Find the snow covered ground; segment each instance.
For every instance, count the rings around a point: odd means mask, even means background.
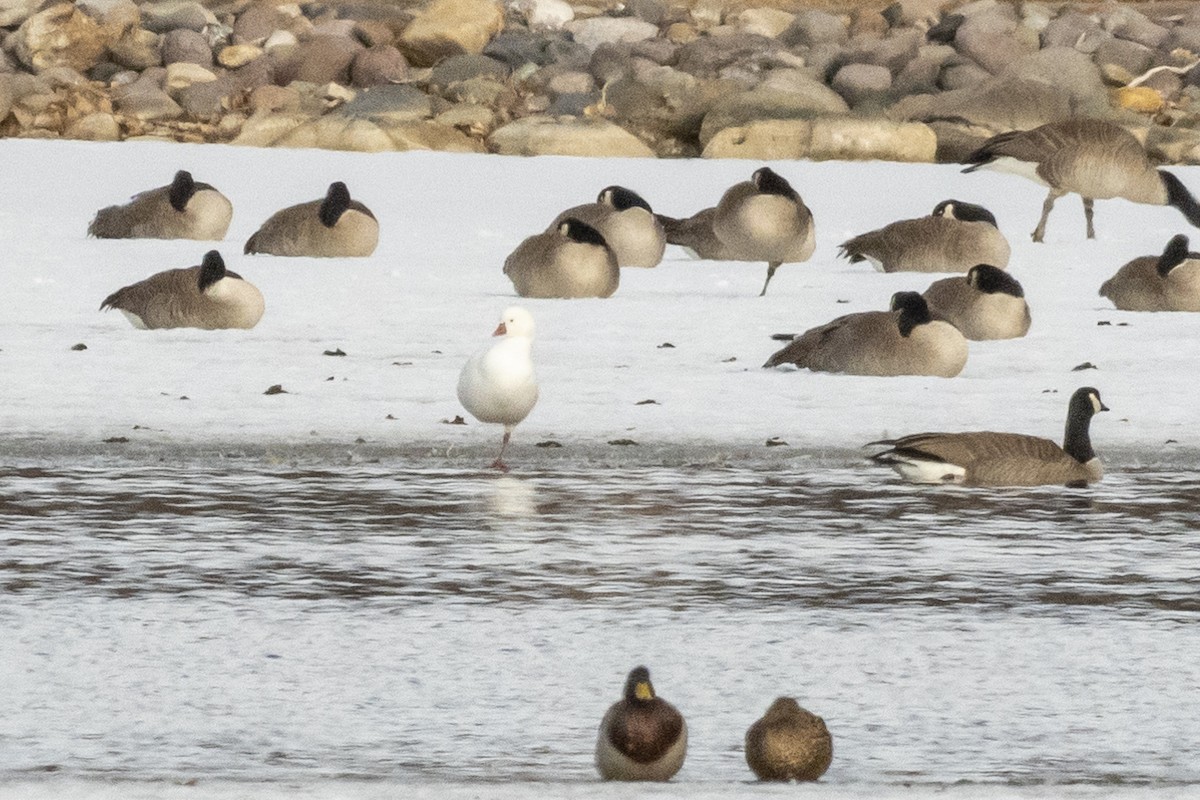
[[[618,293],[606,300],[519,300],[500,268],[508,252],[570,205],[591,201],[602,187],[619,183],[641,192],[657,211],[680,217],[715,203],[726,186],[747,178],[759,162],[519,158],[431,153],[366,154],[143,142],[113,144],[0,140],[0,232],[6,249],[0,284],[6,308],[0,319],[0,421],[7,457],[92,453],[271,451],[276,448],[358,450],[405,458],[488,457],[500,440],[497,428],[442,423],[462,413],[453,391],[461,364],[488,340],[503,307],[518,301],[535,314],[541,401],[515,435],[509,463],[581,456],[626,461],[667,458],[782,458],[799,453],[854,459],[865,441],[922,430],[994,428],[1061,437],[1067,399],[1078,385],[1095,385],[1113,411],[1093,422],[1095,448],[1114,467],[1195,460],[1197,411],[1193,377],[1200,366],[1200,315],[1120,313],[1096,293],[1101,282],[1133,256],[1158,253],[1172,234],[1191,231],[1175,209],[1111,201],[1097,202],[1097,241],[1086,241],[1079,198],[1064,198],[1051,216],[1045,245],[1029,242],[1045,190],[1018,177],[993,173],[962,174],[954,165],[780,162],[773,165],[801,194],[815,214],[818,250],[808,263],[781,267],[766,298],[759,298],[765,265],[694,261],[673,245],[656,270],[625,269]],[[970,362],[958,378],[867,378],[759,368],[778,345],[772,332],[798,332],[847,312],[883,308],[898,289],[922,290],[940,275],[882,274],[836,257],[839,242],[897,219],[923,215],[947,197],[981,203],[994,212],[1014,249],[1009,271],[1024,284],[1034,319],[1028,338],[971,344]],[[234,221],[220,249],[228,265],[261,288],[268,304],[263,321],[253,331],[135,331],[120,314],[96,310],[107,293],[163,269],[198,264],[211,242],[87,239],[87,224],[97,209],[166,182],[181,167],[222,190],[234,202]],[[272,211],[322,195],[332,180],[342,180],[381,220],[381,245],[370,259],[294,259],[241,255],[242,243]],[[1175,173],[1200,193],[1200,169],[1182,168]],[[791,448],[764,448],[770,437],[785,439]],[[533,448],[548,439],[564,445],[560,451]],[[610,446],[617,439],[634,440],[640,447]],[[286,394],[263,394],[278,383]]]

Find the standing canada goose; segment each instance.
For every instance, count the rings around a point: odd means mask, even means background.
[[[848,314],[801,334],[767,360],[766,368],[788,363],[815,371],[875,376],[923,375],[949,377],[957,376],[965,365],[968,353],[967,343],[961,332],[948,322],[933,319],[924,298],[914,292],[899,292],[893,295],[889,311],[873,311]]]
[[[123,312],[136,329],[154,329],[188,327],[206,329],[253,328],[263,316],[265,305],[261,292],[234,272],[227,270],[220,254],[215,250],[207,252],[199,266],[167,270],[155,274],[144,280],[120,289],[107,297],[100,306],[101,310],[114,308]]]
[[[750,768],[761,781],[811,781],[819,779],[827,770],[832,760],[832,739],[823,719],[802,708],[792,697],[778,697],[765,714],[750,726],[745,735],[745,758]]]
[[[506,259],[503,271],[511,280],[517,293],[522,297],[541,298],[559,298],[610,297],[619,287],[620,272],[616,256],[603,237],[594,227],[575,218],[567,218],[554,229],[526,238]]]
[[[1031,317],[1021,284],[1005,271],[989,264],[979,264],[972,267],[965,276],[957,276],[934,281],[923,294],[933,316],[951,323],[969,340],[986,340],[1019,338],[1027,334],[1031,324]]]
[[[179,170],[170,185],[144,191],[132,197],[127,204],[106,207],[98,211],[88,228],[88,234],[97,238],[134,238],[220,240],[224,238],[232,217],[232,205],[226,197],[209,184],[195,182],[189,171]]]
[[[639,665],[630,672],[625,683],[623,699],[613,704],[602,719],[598,735],[595,756],[596,769],[604,780],[643,781],[667,781],[679,771],[686,756],[687,728],[683,717],[675,707],[655,694],[647,668]]]
[[[379,225],[372,212],[360,202],[351,199],[347,186],[340,180],[330,185],[324,198],[284,208],[267,219],[245,244],[244,250],[246,254],[262,253],[280,256],[337,257],[367,257],[375,251],[379,236]]]
[[[977,263],[989,263],[1002,268],[1008,265],[1010,246],[998,227],[994,216],[984,206],[953,200],[946,200],[937,204],[929,216],[898,221],[848,240],[840,246],[840,253],[854,263],[869,260],[878,271],[964,272]]]
[[[1048,484],[1079,486],[1100,480],[1103,474],[1102,466],[1092,447],[1089,432],[1091,418],[1097,413],[1108,410],[1095,387],[1082,387],[1073,394],[1069,404],[1063,447],[1047,439],[1029,435],[991,432],[939,433],[921,433],[897,439],[872,442],[867,446],[889,446],[885,450],[869,457],[877,463],[889,465],[906,480],[916,483],[959,484],[970,486],[1030,486]]]
[[[1115,275],[1101,285],[1099,294],[1110,299],[1118,309],[1130,311],[1200,311],[1200,253],[1188,251],[1188,237],[1181,234],[1171,238],[1160,256],[1148,256],[1136,258],[1120,268]]]
[[[728,189],[715,208],[704,209],[686,220],[660,216],[668,242],[684,246],[700,258],[713,260],[766,261],[769,269],[760,296],[764,296],[774,273],[781,264],[806,261],[815,250],[815,232],[812,214],[789,182],[768,167],[761,167],[753,173],[751,180],[738,183]]]
[[[967,173],[987,166],[1020,174],[1050,187],[1039,222],[1032,234],[1033,242],[1043,242],[1048,216],[1056,200],[1067,193],[1078,193],[1083,199],[1088,238],[1095,238],[1093,219],[1093,200],[1119,197],[1133,202],[1173,206],[1180,210],[1192,225],[1200,228],[1200,205],[1179,179],[1169,172],[1155,168],[1139,141],[1129,132],[1114,123],[1097,119],[1074,119],[1042,125],[1035,129],[1002,133],[992,137],[965,159]]]
[[[596,202],[571,208],[559,214],[547,230],[555,230],[570,217],[592,226],[600,233],[614,252],[620,267],[656,267],[663,257],[666,241],[663,225],[655,216],[649,204],[636,192],[620,186],[610,186],[601,191]]]
[[[538,387],[531,357],[535,326],[532,315],[523,308],[515,306],[505,309],[493,336],[504,337],[472,356],[461,371],[457,386],[458,399],[469,413],[481,422],[504,425],[501,450],[491,467],[504,471],[509,469],[502,459],[514,428],[530,413],[538,398]]]

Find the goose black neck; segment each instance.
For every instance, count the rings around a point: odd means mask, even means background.
[[[226,276],[226,269],[223,259],[217,250],[207,252],[202,261],[198,280],[199,290],[202,292]]]
[[[898,292],[892,297],[891,310],[900,312],[897,323],[901,336],[907,338],[917,326],[932,322],[932,317],[925,299],[919,294],[915,292]]]
[[[192,176],[187,170],[180,170],[175,175],[168,193],[169,202],[176,211],[183,212],[197,188]]]
[[[980,291],[987,294],[1003,293],[1016,298],[1024,297],[1023,288],[1019,282],[1005,271],[989,264],[978,264],[969,270],[969,281]]]
[[[969,222],[983,222],[995,227],[999,227],[996,218],[990,211],[981,205],[955,200],[947,200],[938,204],[933,211],[935,216],[949,216],[954,219]]]
[[[1077,390],[1070,401],[1065,431],[1063,448],[1065,452],[1080,463],[1085,463],[1096,457],[1090,439],[1090,422],[1096,411],[1093,398],[1099,396],[1095,389],[1086,388]]]
[[[1165,278],[1172,270],[1190,257],[1188,249],[1188,238],[1180,233],[1171,238],[1157,262],[1156,271],[1160,276]]]
[[[562,232],[568,239],[580,243],[608,247],[606,240],[596,228],[576,218],[572,217],[565,220],[561,227]]]
[[[782,196],[794,200],[798,200],[798,195],[788,181],[768,167],[762,167],[755,171],[753,176],[755,185],[761,193]]]
[[[612,186],[605,189],[602,195],[607,194],[613,207],[620,211],[636,207],[642,208],[649,212],[653,213],[652,209],[648,202],[637,193],[624,187],[618,186]]]
[[[1181,211],[1190,224],[1196,227],[1200,227],[1200,204],[1178,178],[1171,173],[1164,170],[1158,170],[1167,193],[1167,203]]]
[[[319,211],[319,217],[322,224],[327,227],[333,227],[337,223],[341,216],[351,206],[351,199],[346,185],[339,181],[331,184],[324,199],[321,204]]]

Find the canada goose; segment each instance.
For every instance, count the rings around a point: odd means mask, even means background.
[[[324,198],[284,208],[267,219],[245,244],[244,250],[246,254],[262,253],[280,256],[306,257],[367,257],[375,251],[379,236],[379,225],[371,211],[360,202],[351,199],[347,186],[340,180],[330,185]]]
[[[1095,238],[1093,219],[1093,200],[1120,197],[1133,202],[1173,206],[1180,210],[1192,225],[1200,228],[1200,205],[1176,176],[1153,166],[1140,142],[1129,132],[1114,123],[1097,119],[1073,119],[1043,125],[1032,130],[1005,132],[992,137],[966,158],[964,173],[988,166],[1017,173],[1050,187],[1039,222],[1032,234],[1033,242],[1043,242],[1048,216],[1056,199],[1073,191],[1083,198],[1088,238]]]
[[[916,483],[948,483],[972,486],[1028,486],[1050,484],[1077,486],[1100,480],[1103,474],[1102,466],[1091,445],[1089,428],[1092,415],[1107,410],[1095,388],[1082,387],[1072,395],[1069,405],[1063,447],[1045,438],[1020,434],[991,432],[941,433],[922,433],[891,440],[872,442],[867,446],[888,446],[885,450],[869,457],[876,462],[890,466],[906,480]]]
[[[502,424],[504,428],[501,450],[491,467],[504,471],[508,469],[503,458],[513,430],[530,412],[538,399],[538,389],[531,356],[535,327],[532,315],[523,308],[515,306],[505,309],[493,336],[504,337],[472,356],[462,368],[457,386],[458,399],[469,413],[481,422]]]
[[[517,293],[522,297],[541,298],[559,298],[610,297],[619,287],[620,273],[616,256],[603,237],[594,227],[574,218],[567,218],[554,229],[526,238],[506,259],[503,271],[511,280]]]
[[[655,694],[647,668],[639,665],[630,672],[625,683],[623,699],[613,704],[602,719],[597,740],[595,761],[598,772],[604,780],[645,781],[667,781],[679,771],[685,759],[687,742],[687,728],[683,717],[675,707]]]
[[[1099,294],[1110,299],[1118,309],[1132,311],[1200,311],[1200,253],[1188,251],[1188,237],[1176,234],[1168,243],[1160,256],[1148,256],[1136,258],[1120,268],[1115,275],[1102,284]]]
[[[136,329],[154,329],[188,327],[206,329],[253,328],[263,316],[265,305],[261,292],[234,272],[227,270],[220,254],[214,250],[207,253],[199,266],[167,270],[114,292],[101,303],[100,310],[114,308],[123,312]]]
[[[815,248],[815,232],[812,214],[789,182],[768,167],[761,167],[753,173],[751,180],[738,183],[728,189],[715,208],[705,209],[686,219],[676,219],[660,216],[668,242],[684,246],[701,258],[714,260],[763,261],[768,262],[768,272],[760,296],[764,296],[775,271],[783,263],[801,262],[810,258]]]
[[[575,218],[595,228],[613,250],[620,267],[655,267],[661,260],[665,249],[666,239],[662,223],[656,218],[649,204],[636,192],[620,186],[610,186],[601,191],[596,202],[571,208],[558,215],[548,230],[555,230],[569,218]]]
[[[1031,317],[1021,284],[1005,271],[988,264],[977,264],[964,275],[941,279],[931,284],[923,294],[933,316],[951,323],[969,340],[985,340],[1018,338],[1027,334],[1031,323]]]
[[[874,311],[849,314],[803,333],[770,357],[763,366],[768,368],[788,363],[815,371],[877,376],[920,375],[951,377],[958,375],[965,365],[968,353],[966,338],[950,323],[933,319],[924,298],[914,292],[898,292],[892,296],[890,311]]]
[[[965,272],[974,264],[989,263],[1002,268],[1009,264],[1010,246],[998,227],[994,216],[984,206],[953,200],[946,200],[937,204],[929,216],[898,221],[848,240],[840,246],[840,253],[853,263],[868,260],[881,272],[913,271],[924,272]]]
[[[97,238],[135,238],[220,240],[224,238],[232,217],[232,205],[226,197],[209,184],[195,182],[189,171],[179,170],[170,185],[148,190],[133,196],[127,204],[106,207],[98,211],[88,228],[88,234]]]
[[[819,779],[827,770],[832,760],[832,739],[822,718],[804,709],[792,697],[778,697],[763,716],[751,725],[745,736],[745,758],[750,768],[761,781],[810,781]]]

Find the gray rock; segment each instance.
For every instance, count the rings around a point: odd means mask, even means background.
[[[872,64],[847,64],[837,71],[831,83],[831,88],[839,94],[853,107],[866,102],[879,101],[892,85],[891,72],[885,67]]]
[[[880,39],[858,40],[848,47],[846,57],[850,63],[872,64],[885,67],[893,74],[899,73],[910,61],[916,57],[924,41],[922,33],[914,29],[897,30],[893,35]]]
[[[593,18],[573,21],[564,26],[572,34],[575,41],[593,50],[602,44],[634,42],[652,38],[658,34],[658,26],[640,19],[632,18],[594,17]]]
[[[109,44],[109,58],[127,69],[142,70],[151,67],[164,65],[161,54],[161,36],[142,29],[134,29],[129,31],[114,42]]]
[[[627,43],[620,44],[604,44],[596,48],[589,61],[587,68],[598,84],[604,85],[633,75],[631,45]]]
[[[509,108],[517,105],[517,96],[515,90],[508,84],[490,77],[481,76],[452,84],[444,93],[445,98],[456,103],[483,105],[494,108]]]
[[[563,93],[555,96],[545,112],[551,116],[567,116],[582,117],[586,116],[588,107],[596,104],[600,99],[600,92],[589,92],[585,93]]]
[[[1104,116],[1110,112],[1108,93],[1096,64],[1086,55],[1075,50],[1064,48],[1046,48],[1017,60],[1003,71],[1003,75],[1012,78],[1045,83],[1067,93],[1073,110],[1076,114],[1090,116]]]
[[[1104,42],[1113,36],[1101,27],[1099,20],[1090,15],[1068,9],[1051,21],[1041,34],[1042,47],[1070,47],[1085,53],[1093,53]]]
[[[790,26],[777,38],[787,46],[811,46],[824,43],[845,44],[849,38],[849,33],[841,18],[827,12],[814,9],[803,9],[798,12]]]
[[[596,90],[596,83],[589,73],[581,71],[562,71],[550,78],[546,85],[547,90],[553,95],[572,94],[589,94]]]
[[[126,69],[120,65],[110,61],[105,61],[95,66],[86,73],[89,79],[101,83],[107,84],[112,80],[114,76],[120,73]]]
[[[1171,37],[1171,30],[1152,21],[1138,10],[1127,5],[1118,5],[1108,11],[1103,20],[1104,27],[1114,36],[1120,39],[1131,41],[1152,49],[1162,48]]]
[[[296,81],[318,84],[336,83],[346,85],[350,82],[350,67],[358,53],[365,48],[356,40],[340,36],[315,36],[300,43],[291,56],[279,64],[276,71],[276,80],[283,85]]]
[[[13,27],[21,24],[36,12],[42,4],[41,0],[0,0],[0,27]]]
[[[648,60],[660,66],[674,65],[678,56],[679,45],[665,38],[655,38],[633,43],[629,51],[631,56]]]
[[[771,62],[775,54],[783,48],[781,41],[753,34],[741,33],[732,33],[724,36],[708,36],[680,46],[675,65],[677,69],[701,78],[715,78],[726,68],[732,66],[749,66],[754,67]]]
[[[1193,52],[1200,52],[1200,20],[1187,22],[1172,28],[1169,44],[1162,49],[1172,50],[1181,48]]]
[[[169,31],[163,35],[161,46],[161,57],[164,64],[183,62],[198,64],[207,68],[211,68],[214,62],[212,49],[207,40],[202,34],[195,31],[183,29]]]
[[[521,29],[506,29],[491,40],[483,50],[483,54],[491,58],[504,63],[513,71],[529,63],[543,66],[566,60],[573,60],[567,53],[573,49],[576,60],[585,63],[591,55],[587,48],[570,41],[561,34],[552,32],[533,32]],[[559,58],[564,54],[567,58]]]
[[[14,93],[13,89],[14,77],[12,73],[0,73],[0,121],[9,115],[14,99]]]
[[[433,115],[430,97],[416,88],[406,85],[383,85],[371,87],[359,92],[354,99],[340,107],[337,112],[344,116],[381,122],[396,122],[426,119]]]
[[[940,89],[938,82],[943,66],[957,54],[952,47],[945,45],[922,45],[915,58],[908,62],[893,81],[893,88],[898,95],[936,92]]]
[[[166,0],[166,2],[142,3],[142,27],[157,33],[166,33],[173,30],[185,29],[198,32],[203,31],[206,26],[217,22],[215,16],[200,3],[192,0]]]
[[[1149,69],[1154,58],[1154,51],[1144,45],[1131,41],[1119,38],[1112,38],[1098,47],[1093,57],[1094,62],[1101,67],[1105,65],[1114,65],[1124,70],[1133,76],[1137,76]]]
[[[359,52],[355,57],[350,70],[351,84],[356,87],[374,86],[401,82],[407,79],[409,70],[407,60],[397,48],[390,44],[373,46]]]
[[[286,21],[281,19],[281,15],[275,6],[261,2],[249,4],[238,16],[233,26],[232,41],[236,44],[244,43],[261,45],[276,29],[286,29]]]
[[[1067,90],[1039,81],[1001,76],[991,78],[976,86],[937,94],[911,95],[903,98],[888,109],[887,116],[893,119],[917,121],[956,120],[979,129],[983,136],[1008,130],[1027,129],[1073,116],[1072,99]]]
[[[847,113],[848,106],[841,96],[829,88],[814,81],[810,91],[806,93],[757,89],[742,93],[731,93],[716,102],[704,117],[699,136],[702,145],[706,145],[715,134],[724,128],[741,126],[755,120],[767,120],[808,119],[830,114]]]
[[[183,109],[163,89],[166,73],[164,68],[152,68],[147,70],[133,83],[117,87],[111,92],[115,109],[126,115],[147,121],[179,118],[183,113]]]
[[[956,55],[945,62],[938,79],[938,85],[945,91],[956,91],[980,85],[991,78],[992,74],[974,62]]]
[[[235,90],[234,82],[226,76],[220,76],[217,80],[191,84],[177,93],[175,99],[187,117],[198,120],[217,120],[228,110],[229,101]]]
[[[998,7],[993,9],[980,11],[967,17],[956,33],[954,41],[957,50],[993,74],[997,74],[1015,61],[1037,49],[1036,34],[1030,33],[1034,40],[1022,40],[1017,34],[1018,25],[1010,9]]]
[[[659,26],[668,16],[667,4],[662,0],[629,0],[625,4],[626,12],[639,19],[654,25]]]
[[[275,84],[275,62],[269,57],[261,57],[239,68],[231,70],[227,73],[239,91],[244,92],[251,92],[261,87]]]
[[[503,80],[507,78],[511,71],[508,65],[501,61],[481,54],[460,54],[445,59],[433,68],[428,81],[430,86],[443,89],[457,83],[479,77],[491,77]]]

